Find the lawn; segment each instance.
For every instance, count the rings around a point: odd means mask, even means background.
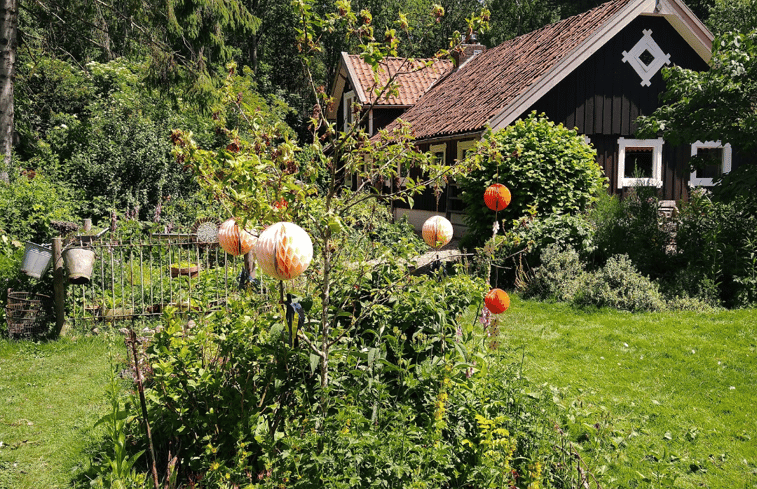
[[[571,425],[571,437],[582,440],[586,458],[592,461],[605,487],[665,487],[752,488],[757,486],[757,310],[631,314],[608,310],[581,310],[565,305],[524,301],[514,296],[511,309],[503,316],[502,339],[507,346],[500,351],[506,361],[523,362],[523,373],[535,383],[547,385],[558,402],[569,408],[564,425]]]
[[[92,448],[103,435],[92,427],[108,408],[105,390],[111,375],[109,351],[117,348],[117,343],[102,337],[66,338],[53,342],[9,341],[0,339],[0,489],[49,488],[70,487],[72,478],[89,464],[88,449]]]
[[[501,317],[502,361],[522,363],[523,373],[537,384],[546,386],[544,392],[566,408],[564,418],[557,421],[582,450],[581,456],[590,462],[603,487],[757,488],[757,371],[757,310],[723,311],[708,313],[666,313],[632,314],[613,311],[580,310],[561,304],[546,304],[513,298],[510,310]],[[124,351],[118,338],[81,337],[43,343],[0,340],[0,489],[70,487],[72,478],[84,470],[103,433],[92,426],[107,409],[105,390],[111,375],[110,351],[120,354]]]

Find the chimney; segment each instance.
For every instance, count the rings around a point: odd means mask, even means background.
[[[486,50],[485,46],[478,43],[475,33],[469,36],[465,41],[465,43],[461,44],[458,49],[452,52],[452,55],[456,70],[458,69],[468,61],[477,55]]]

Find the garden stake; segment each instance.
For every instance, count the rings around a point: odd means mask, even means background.
[[[135,373],[143,418],[144,418],[145,428],[148,439],[151,462],[151,468],[153,477],[154,487],[158,488],[159,486],[156,463],[154,448],[148,416],[141,371],[139,365],[139,361],[138,352],[136,346],[137,341],[136,334],[131,327],[129,330],[129,342],[133,351]]]

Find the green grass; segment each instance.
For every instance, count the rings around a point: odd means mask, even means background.
[[[108,409],[105,392],[111,373],[109,354],[112,342],[103,337],[81,337],[41,343],[0,340],[0,475],[0,489],[49,488],[71,487],[71,479],[89,465],[87,449],[97,443],[102,434],[92,426]]]
[[[546,304],[513,298],[511,309],[502,317],[501,336],[505,361],[523,363],[523,373],[535,383],[550,386],[556,400],[568,409],[564,426],[570,426],[571,437],[581,440],[585,459],[591,460],[605,487],[757,488],[757,310],[633,314],[607,310],[580,310],[564,304]]]

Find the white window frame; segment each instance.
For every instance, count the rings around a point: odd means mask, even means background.
[[[653,186],[659,188],[663,186],[662,177],[662,149],[664,142],[663,138],[651,139],[627,139],[622,137],[618,139],[619,152],[618,150],[618,167],[617,188],[620,189],[627,187],[644,186]],[[653,149],[653,159],[652,178],[625,178],[625,152],[628,147],[635,148],[640,147]]]
[[[346,92],[343,96],[343,129],[346,133],[349,129],[350,124],[354,122],[354,113],[352,112],[352,108],[353,104],[357,101],[357,98],[354,90]]]
[[[457,160],[462,161],[465,157],[465,152],[475,147],[476,140],[474,138],[473,140],[461,141],[457,142]]]
[[[722,145],[721,141],[707,141],[705,142],[697,141],[691,145],[691,157],[695,157],[697,154],[699,149],[714,149],[721,148],[723,149],[722,156],[721,169],[723,174],[731,172],[732,150],[730,143]],[[693,170],[690,175],[689,184],[690,187],[705,186],[713,186],[713,178],[698,178],[696,174],[696,170]]]
[[[442,153],[442,159],[441,163],[444,164],[446,163],[446,156],[447,146],[446,142],[441,144],[434,145],[430,145],[429,149],[429,153],[433,155],[437,153]]]

